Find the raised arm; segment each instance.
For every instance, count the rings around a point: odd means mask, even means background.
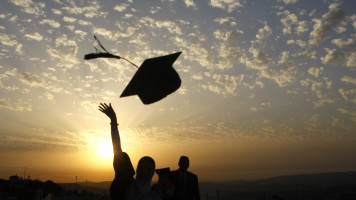
[[[108,106],[106,103],[100,103],[99,108],[99,110],[105,114],[110,118],[111,122],[111,135],[113,147],[114,156],[121,156],[122,154],[121,144],[120,139],[116,114],[111,105],[111,102]]]

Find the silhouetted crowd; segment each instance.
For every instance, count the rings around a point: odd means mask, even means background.
[[[189,165],[189,158],[186,156],[181,156],[178,163],[179,169],[171,172],[169,168],[155,169],[155,160],[148,156],[142,157],[139,161],[135,172],[128,154],[122,151],[120,138],[116,114],[114,110],[110,104],[101,103],[99,106],[99,110],[107,115],[111,121],[111,133],[114,155],[114,159],[113,164],[115,172],[115,177],[110,188],[110,195],[113,200],[200,200],[200,196],[198,182],[198,177],[194,174],[188,171]],[[152,185],[152,178],[155,172],[159,175],[158,184]]]

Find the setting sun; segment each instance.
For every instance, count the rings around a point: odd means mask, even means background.
[[[98,155],[102,158],[106,159],[111,158],[113,158],[113,150],[112,145],[110,140],[105,140],[101,142],[97,145],[97,146],[96,150]]]
[[[0,18],[0,179],[7,179],[11,176],[67,183],[90,181],[111,181],[115,176],[111,130],[111,119],[99,109],[100,103],[111,103],[117,118],[121,150],[128,154],[135,169],[141,157],[148,156],[153,157],[157,169],[169,167],[172,171],[178,169],[178,162],[181,155],[189,156],[190,170],[198,175],[200,181],[212,182],[216,181],[251,180],[282,175],[350,171],[356,171],[356,74],[356,1],[338,0],[311,1],[305,0],[210,0],[110,1],[90,0],[86,1],[60,0],[45,1],[33,0],[1,0]],[[179,89],[157,102],[147,105],[142,102],[138,95],[123,97],[122,93],[139,70],[122,58],[141,66],[151,58],[167,55],[176,52],[183,52],[171,66],[177,72],[181,81]],[[85,55],[97,55],[95,50],[114,54],[123,59],[112,59],[106,58],[86,60]],[[141,93],[146,93],[148,84],[143,84]],[[165,70],[157,72],[163,79]]]

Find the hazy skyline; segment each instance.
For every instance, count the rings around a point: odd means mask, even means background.
[[[134,167],[141,156],[150,155],[156,160],[157,168],[166,167],[176,169],[180,155],[188,155],[191,160],[191,170],[198,175],[200,180],[207,181],[262,178],[271,176],[288,174],[356,170],[356,125],[356,1],[346,0],[309,1],[305,0],[268,0],[264,1],[222,0],[199,1],[193,0],[129,1],[107,0],[53,0],[45,1],[23,0],[4,0],[0,8],[0,137],[0,178],[7,178],[15,173],[22,175],[26,166],[33,178],[46,174],[64,182],[76,176],[95,181],[112,180],[113,174],[109,120],[97,109],[100,102],[111,103],[117,113],[123,148],[131,157]],[[113,53],[124,57],[139,65],[147,58],[183,51],[173,66],[180,75],[182,82],[180,89],[157,103],[145,105],[136,97],[118,98],[137,69],[124,61],[112,59],[83,60],[85,54],[95,52],[93,35],[97,36],[106,49]]]

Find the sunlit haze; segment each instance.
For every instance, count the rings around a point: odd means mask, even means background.
[[[356,171],[356,1],[348,0],[210,0],[206,1],[190,0],[126,0],[50,0],[46,1],[24,0],[3,0],[0,7],[0,117],[0,178],[8,179],[10,175],[16,175],[60,182],[74,182],[77,175],[79,181],[109,181],[113,179],[112,150],[109,119],[98,110],[99,102],[112,103],[117,115],[123,150],[129,154],[135,167],[142,156],[149,155],[155,159],[157,168],[169,167],[173,170],[177,169],[179,156],[185,155],[190,158],[190,170],[198,175],[200,181],[218,181],[244,179],[254,179],[291,174],[346,171]],[[119,97],[137,69],[124,60],[108,59],[83,60],[85,54],[95,52],[95,34],[105,48],[114,54],[123,56],[139,66],[145,59],[182,51],[174,66],[183,83],[176,92],[153,104],[144,105],[137,96]]]

